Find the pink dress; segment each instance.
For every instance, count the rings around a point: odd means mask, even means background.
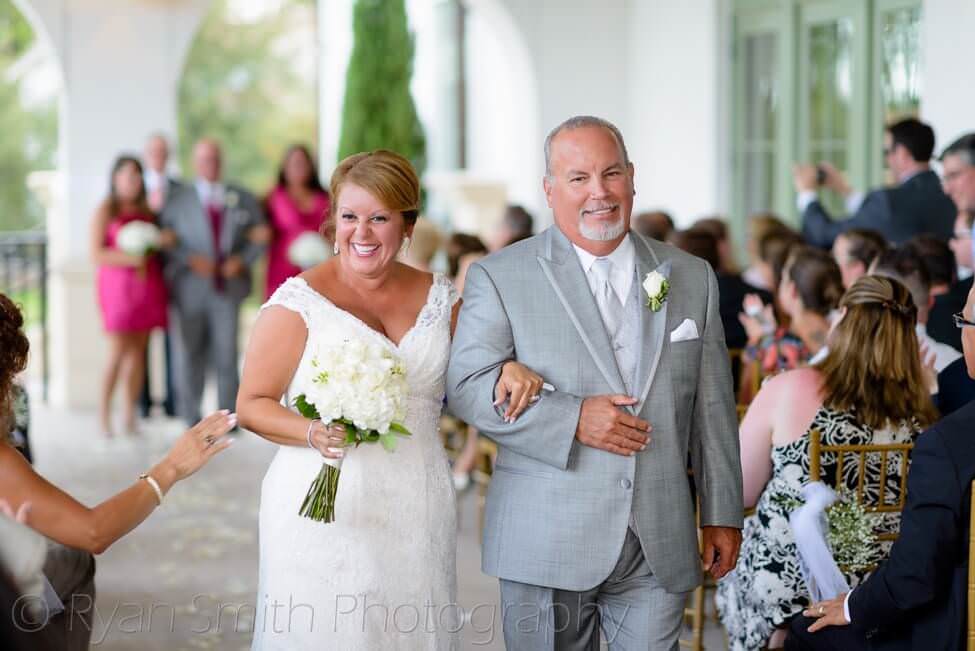
[[[267,207],[270,225],[273,234],[268,253],[268,262],[265,297],[269,298],[278,287],[287,279],[297,275],[303,271],[300,267],[293,265],[288,258],[288,250],[292,242],[300,235],[306,232],[318,232],[325,221],[330,204],[328,195],[324,193],[316,193],[313,198],[311,209],[307,211],[300,210],[285,188],[278,187],[272,191],[267,200]]]
[[[157,255],[152,255],[143,270],[121,266],[99,265],[97,272],[97,290],[105,331],[113,333],[139,332],[167,326],[167,294],[160,262]],[[137,220],[155,223],[153,216],[133,213],[117,215],[107,226],[105,245],[115,249],[118,231],[127,223]]]

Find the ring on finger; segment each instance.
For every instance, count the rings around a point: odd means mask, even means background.
[[[540,396],[536,394],[536,395],[531,396],[529,400],[529,403],[533,403],[537,402],[540,398]]]
[[[203,440],[206,444],[206,447],[209,447],[213,445],[215,441],[215,438],[211,435],[206,435]]]
[[[818,609],[818,614],[821,616],[825,614],[825,608],[824,606],[820,606]]]

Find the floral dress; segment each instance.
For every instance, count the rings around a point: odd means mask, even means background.
[[[745,520],[740,555],[736,568],[718,583],[716,598],[718,612],[729,637],[729,648],[734,651],[758,650],[764,648],[775,629],[781,627],[809,604],[807,590],[799,564],[798,553],[789,524],[789,514],[797,501],[801,502],[801,488],[810,478],[809,433],[787,445],[773,447],[771,454],[773,466],[772,476],[759,499],[755,512]],[[858,422],[854,413],[836,411],[824,406],[817,413],[808,430],[819,429],[823,445],[887,443],[910,443],[921,428],[916,423],[904,422],[886,429],[873,431]],[[878,501],[881,459],[879,454],[866,456],[864,498],[870,504]],[[900,493],[900,458],[896,452],[888,455],[886,501],[893,501]],[[858,466],[848,455],[844,460],[842,489],[857,490]],[[824,482],[833,486],[836,474],[836,454],[822,454],[821,476]],[[893,532],[899,529],[900,513],[886,513],[881,516],[878,530]],[[847,582],[853,587],[863,580],[866,573],[846,573]],[[891,542],[881,542],[881,556],[887,557]]]

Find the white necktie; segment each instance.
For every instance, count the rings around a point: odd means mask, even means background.
[[[610,279],[613,268],[613,262],[607,258],[597,258],[590,269],[597,279],[597,285],[595,295],[597,305],[610,338],[614,337],[620,325],[623,311],[623,305],[613,288]]]

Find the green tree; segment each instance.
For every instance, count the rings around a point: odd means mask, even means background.
[[[55,97],[41,106],[25,107],[21,100],[21,80],[8,74],[11,67],[34,45],[34,34],[29,24],[9,0],[0,0],[0,132],[3,136],[0,140],[0,231],[35,228],[43,225],[43,210],[27,188],[26,179],[29,173],[36,170],[54,168],[57,140],[57,115]]]
[[[272,186],[283,151],[293,142],[315,143],[317,139],[317,88],[315,71],[302,69],[294,63],[298,53],[314,48],[315,5],[314,0],[288,0],[278,10],[246,22],[236,21],[228,8],[228,0],[218,0],[204,21],[190,50],[179,87],[179,153],[184,172],[190,175],[193,144],[202,137],[213,137],[224,145],[224,177],[241,183],[261,194]]]
[[[339,155],[343,157],[359,152],[383,148],[395,151],[410,159],[419,172],[424,169],[426,161],[425,138],[409,88],[413,66],[414,42],[407,26],[407,18],[403,0],[357,0],[354,9],[354,44],[348,67],[342,119]]]

